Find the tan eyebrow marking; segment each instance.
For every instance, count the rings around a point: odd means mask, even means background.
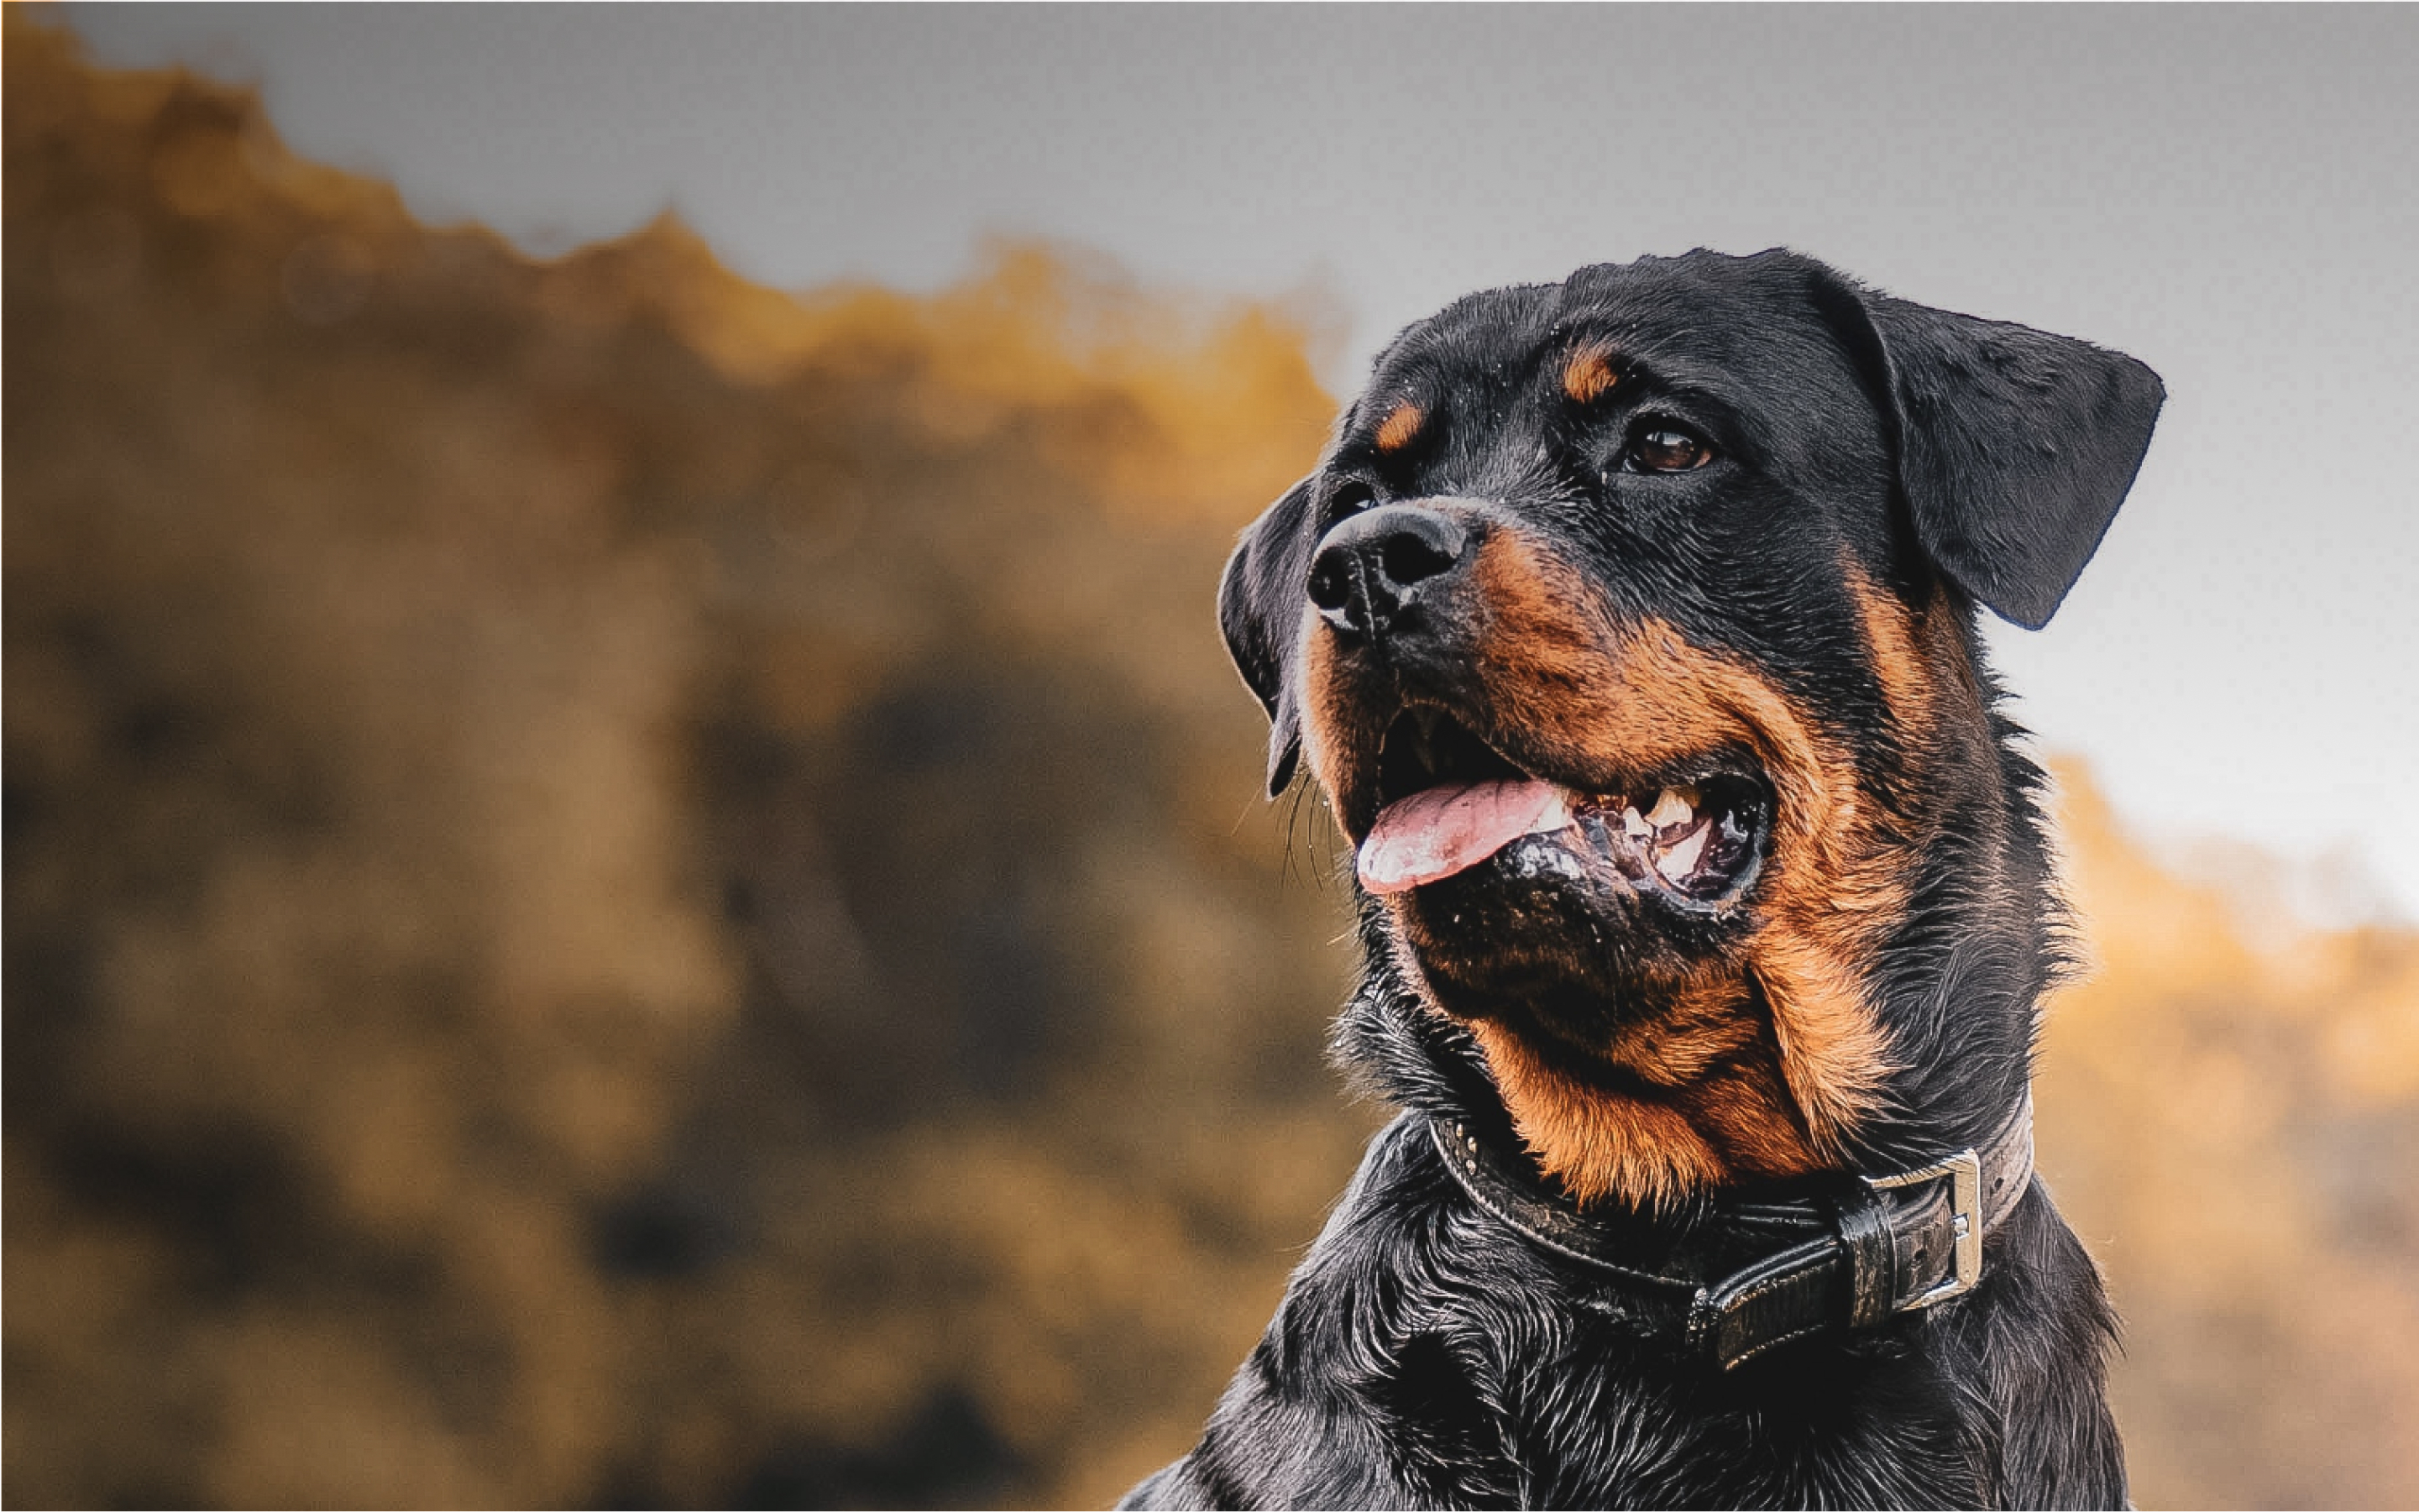
[[[1567,395],[1575,401],[1583,404],[1591,402],[1614,386],[1619,379],[1607,353],[1600,349],[1591,347],[1573,354],[1566,364],[1563,376],[1563,387]]]
[[[1425,419],[1424,411],[1411,401],[1401,401],[1389,412],[1376,433],[1376,445],[1380,452],[1395,452],[1406,446],[1416,437]]]

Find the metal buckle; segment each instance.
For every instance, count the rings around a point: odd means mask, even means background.
[[[1897,1312],[1920,1310],[1965,1294],[1978,1285],[1982,1270],[1983,1216],[1980,1208],[1980,1159],[1976,1149],[1966,1149],[1928,1166],[1891,1176],[1866,1179],[1869,1185],[1879,1192],[1905,1188],[1946,1178],[1950,1181],[1952,1253],[1952,1273],[1927,1291],[1899,1305]]]

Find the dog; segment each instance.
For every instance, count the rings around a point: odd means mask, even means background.
[[[1337,1062],[1396,1106],[1192,1451],[1131,1491],[1125,1506],[2119,1506],[2128,1488],[2103,1381],[2116,1325],[2099,1273],[2032,1171],[2029,1072],[2041,998],[2066,963],[2036,768],[1984,660],[1978,609],[2039,629],[2091,558],[2145,455],[2165,388],[2141,362],[2077,340],[1926,307],[1871,290],[1807,255],[1651,257],[1467,297],[1399,335],[1342,416],[1319,466],[1245,531],[1220,586],[1219,619],[1237,667],[1271,719],[1269,795],[1305,769],[1353,847],[1364,973],[1333,1034]]]

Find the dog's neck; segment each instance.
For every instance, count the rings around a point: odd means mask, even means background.
[[[1738,1200],[1762,1201],[1823,1193],[1843,1175],[1882,1178],[1932,1165],[1961,1150],[1995,1150],[1997,1175],[2022,1183],[2030,1173],[2030,1094],[2028,1082],[2016,1086],[1980,1134],[1968,1134],[1966,1121],[1895,1119],[1887,1143],[1878,1142],[1836,1172],[1697,1189],[1679,1201],[1642,1205],[1577,1200],[1529,1155],[1510,1112],[1493,1084],[1487,1060],[1470,1032],[1437,1012],[1390,972],[1379,971],[1364,981],[1337,1020],[1331,1047],[1334,1060],[1363,1089],[1485,1148],[1495,1166],[1508,1173],[1535,1200],[1562,1210],[1567,1219],[1684,1232]],[[2021,1146],[2021,1161],[2008,1154]]]

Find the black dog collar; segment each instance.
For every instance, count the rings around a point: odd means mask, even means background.
[[[1779,1201],[1729,1203],[1679,1235],[1634,1215],[1583,1212],[1459,1121],[1428,1117],[1429,1131],[1447,1165],[1472,1201],[1533,1242],[1600,1273],[1616,1283],[1601,1304],[1658,1335],[1671,1336],[1726,1370],[1784,1343],[1831,1328],[1865,1329],[1966,1294],[1981,1278],[1983,1237],[2006,1219],[2029,1184],[2034,1162],[2030,1093],[1983,1149],[1962,1150],[1920,1168],[1879,1177],[1836,1175],[1813,1196]]]

